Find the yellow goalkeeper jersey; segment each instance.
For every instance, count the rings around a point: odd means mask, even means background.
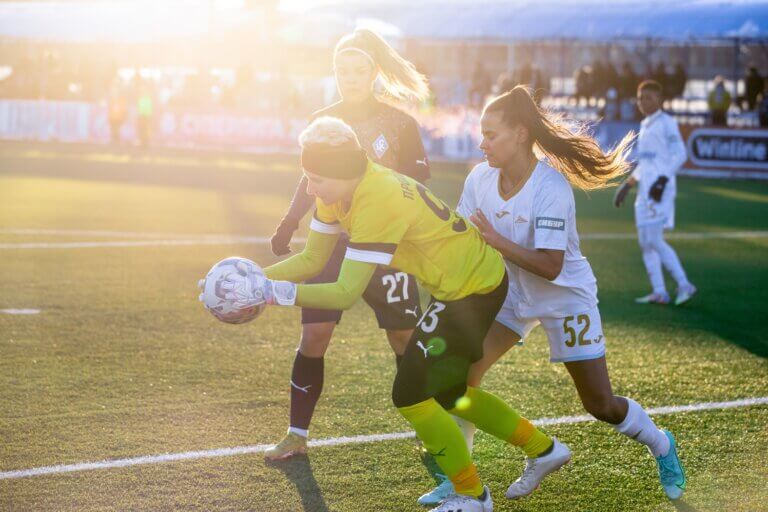
[[[350,239],[345,257],[348,259],[390,266],[413,275],[438,300],[457,300],[472,294],[487,294],[499,285],[506,270],[501,255],[484,241],[476,229],[415,180],[369,161],[366,172],[349,205],[340,202],[328,205],[317,199],[317,207],[310,228],[321,233],[347,232]]]

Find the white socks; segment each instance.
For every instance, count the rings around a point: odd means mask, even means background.
[[[289,433],[293,433],[305,438],[308,438],[308,430],[304,429],[301,429],[293,427],[289,427],[288,431]]]
[[[636,402],[629,398],[625,398],[628,403],[628,410],[625,419],[619,424],[613,426],[617,431],[646,446],[653,455],[655,457],[663,456],[667,454],[670,448],[670,443],[665,433],[659,430],[643,408]]]
[[[663,222],[650,225],[638,226],[639,241],[642,251],[643,259],[654,293],[660,293],[667,294],[662,271],[662,266],[667,269],[677,283],[680,289],[690,285],[679,258],[673,248],[663,239]]]
[[[454,420],[459,427],[463,435],[468,449],[471,455],[473,450],[474,437],[476,430],[476,426],[472,423],[466,420],[456,416],[452,416]]]

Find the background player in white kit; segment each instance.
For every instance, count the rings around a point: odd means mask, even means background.
[[[588,262],[580,252],[575,216],[575,201],[569,181],[583,190],[605,187],[609,180],[627,171],[626,152],[632,136],[627,136],[611,153],[603,154],[598,144],[591,137],[572,133],[556,119],[547,117],[535,104],[527,88],[519,86],[493,100],[486,106],[481,121],[483,141],[480,147],[488,159],[474,168],[467,178],[457,211],[475,224],[486,241],[503,255],[507,265],[510,285],[507,297],[484,341],[483,358],[472,366],[467,386],[478,387],[485,372],[508,350],[539,324],[545,329],[550,345],[550,361],[564,363],[573,380],[584,408],[597,419],[611,424],[617,431],[646,446],[656,459],[662,486],[669,499],[679,499],[685,487],[685,475],[676,451],[675,439],[669,432],[659,430],[642,407],[632,399],[613,394],[606,364],[604,336],[598,307],[596,279]],[[559,449],[535,458],[528,458],[522,476],[507,490],[507,498],[518,498],[531,494],[546,475],[558,469],[571,458],[567,449]],[[537,159],[533,148],[547,157],[547,161]]]
[[[635,300],[639,303],[649,303],[666,304],[670,302],[663,275],[662,266],[672,275],[678,286],[675,304],[680,305],[690,300],[697,290],[688,280],[686,274],[674,249],[663,239],[664,229],[673,229],[674,224],[676,185],[676,172],[687,159],[686,151],[676,120],[661,110],[663,100],[662,86],[657,82],[648,79],[639,85],[637,94],[639,109],[645,117],[641,124],[637,142],[637,164],[631,176],[617,190],[614,200],[615,206],[620,207],[632,186],[640,183],[635,203],[635,218],[643,259],[652,287],[652,293]]]

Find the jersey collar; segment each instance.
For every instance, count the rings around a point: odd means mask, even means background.
[[[535,173],[542,161],[538,160],[537,161],[529,175],[522,181],[512,190],[508,194],[503,194],[501,188],[501,170],[499,170],[496,181],[497,189],[497,193],[503,201],[508,201],[518,194],[519,194],[531,179],[531,178]]]
[[[649,125],[659,118],[663,112],[663,110],[659,109],[651,115],[643,119],[641,122],[642,125],[647,126]]]
[[[379,108],[380,102],[372,95],[360,105],[352,105],[348,104],[343,101],[341,103],[341,108],[344,118],[351,121],[365,119],[372,117]]]

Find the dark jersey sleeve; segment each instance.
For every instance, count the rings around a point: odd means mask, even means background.
[[[430,177],[430,169],[428,159],[423,144],[417,123],[412,117],[408,116],[399,138],[401,143],[400,151],[398,155],[398,166],[396,170],[401,173],[409,176],[424,184]]]
[[[307,193],[307,179],[303,174],[296,189],[288,211],[285,217],[290,217],[298,221],[300,221],[312,207],[315,203],[313,197]]]
[[[314,205],[315,201],[314,197],[307,193],[307,179],[303,174],[294,193],[289,209],[285,216],[300,221]],[[328,107],[315,112],[309,118],[310,122],[330,111],[331,107]]]

